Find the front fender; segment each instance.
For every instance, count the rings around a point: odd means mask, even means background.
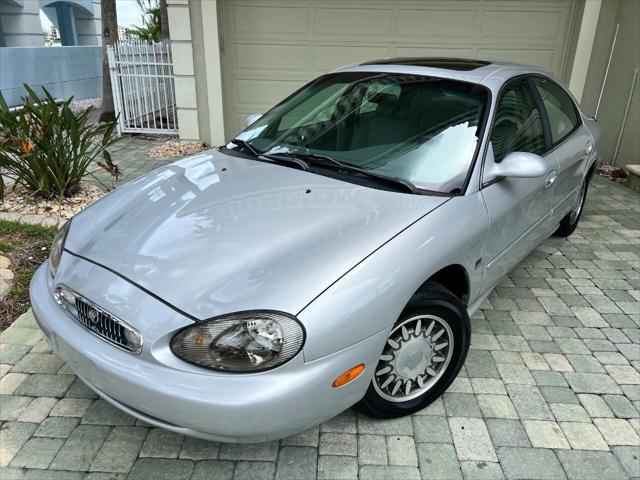
[[[482,293],[482,269],[481,254],[488,230],[488,219],[486,209],[480,193],[455,197],[404,230],[376,250],[335,282],[300,312],[296,315],[304,324],[307,331],[307,338],[304,350],[305,361],[311,361],[339,351],[393,326],[405,306],[421,285],[436,272],[449,265],[456,264],[462,265],[468,273],[470,286],[470,306]],[[378,346],[382,351],[384,341]]]

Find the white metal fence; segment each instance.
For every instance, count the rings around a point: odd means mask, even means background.
[[[170,42],[150,43],[133,40],[128,40],[108,47],[108,55],[115,112],[118,117],[118,132],[169,134],[175,134],[178,130],[173,69]]]

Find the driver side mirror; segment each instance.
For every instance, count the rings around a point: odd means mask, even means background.
[[[245,127],[248,127],[254,123],[262,117],[262,113],[254,113],[248,115],[245,120]]]
[[[511,152],[505,156],[500,163],[493,162],[493,154],[485,166],[484,179],[482,180],[486,183],[501,177],[526,178],[535,178],[540,177],[548,173],[548,167],[544,159],[538,155],[526,152]]]

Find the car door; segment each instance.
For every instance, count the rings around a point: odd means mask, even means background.
[[[557,222],[568,213],[576,200],[576,196],[584,176],[589,160],[594,148],[593,140],[591,135],[583,124],[578,110],[571,96],[559,85],[547,77],[539,76],[533,76],[532,82],[541,100],[545,111],[547,124],[551,139],[551,148],[558,162],[559,166],[554,195],[554,220]]]
[[[487,287],[492,287],[550,233],[552,228],[550,218],[554,203],[553,193],[554,181],[558,166],[555,156],[547,153],[549,142],[543,126],[543,112],[527,77],[519,77],[504,85],[498,97],[490,133],[490,143],[486,152],[484,172],[488,171],[492,162],[501,162],[509,152],[530,152],[541,156],[547,164],[547,173],[538,178],[500,178],[483,185],[482,193],[486,206],[490,224],[483,259],[485,268],[484,282]]]

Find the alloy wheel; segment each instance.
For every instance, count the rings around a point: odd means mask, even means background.
[[[377,393],[383,398],[392,402],[404,402],[420,396],[429,390],[442,376],[450,363],[453,351],[453,333],[448,323],[438,316],[430,315],[418,315],[410,318],[399,324],[392,330],[379,361],[375,372],[373,385]]]

